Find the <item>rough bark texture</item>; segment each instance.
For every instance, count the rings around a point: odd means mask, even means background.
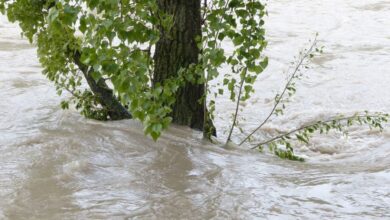
[[[162,29],[160,39],[156,46],[154,58],[155,62],[155,70],[153,83],[163,83],[165,79],[176,77],[179,69],[197,63],[200,51],[196,43],[196,37],[201,35],[201,12],[200,8],[201,4],[201,0],[157,0],[159,9],[166,13],[174,16],[174,22],[172,30],[168,33]],[[198,130],[204,130],[204,115],[205,113],[204,104],[199,101],[205,93],[204,85],[187,83],[184,87],[180,88],[176,95],[176,102],[173,107],[172,117],[174,123],[181,125],[185,125]]]
[[[113,93],[112,89],[109,88],[103,79],[101,79],[96,82],[91,76],[90,70],[88,70],[88,67],[82,63],[80,59],[81,55],[79,52],[75,52],[73,58],[75,63],[79,68],[82,72],[91,90],[98,98],[100,104],[108,110],[108,114],[111,120],[131,119],[132,117],[125,107],[121,104],[117,98]]]

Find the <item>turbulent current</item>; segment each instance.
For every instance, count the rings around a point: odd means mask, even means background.
[[[54,86],[42,75],[35,48],[20,36],[18,25],[8,23],[4,16],[0,18],[0,219],[390,219],[390,126],[383,134],[363,127],[352,127],[349,138],[333,134],[315,137],[310,145],[295,146],[298,153],[307,159],[305,163],[285,161],[266,153],[260,154],[247,146],[224,149],[201,140],[201,134],[175,125],[156,143],[144,137],[140,124],[132,121],[100,122],[85,119],[73,110],[62,111],[59,106],[61,98],[57,96]],[[324,119],[338,113],[348,114],[362,110],[390,112],[390,0],[275,0],[268,2],[269,15],[266,22],[269,45],[266,52],[270,59],[269,67],[256,84],[256,95],[249,101],[242,104],[241,125],[246,132],[257,126],[272,108],[274,94],[283,87],[290,63],[318,32],[320,45],[325,46],[324,54],[314,60],[311,68],[297,84],[298,92],[288,105],[285,115],[274,119],[256,135],[257,139],[294,128],[310,121]],[[224,139],[235,105],[222,97],[217,103],[216,125],[220,131],[220,139]],[[242,136],[235,135],[235,142]]]

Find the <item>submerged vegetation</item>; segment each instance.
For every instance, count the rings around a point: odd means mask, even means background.
[[[29,40],[37,46],[39,59],[44,69],[43,74],[55,84],[59,95],[66,91],[72,96],[60,105],[65,109],[73,106],[86,117],[101,120],[117,120],[134,118],[144,123],[144,132],[156,141],[163,131],[172,123],[183,125],[203,131],[205,138],[217,134],[213,123],[216,100],[226,93],[236,106],[226,143],[230,143],[238,124],[239,104],[251,98],[257,78],[268,67],[268,58],[262,53],[268,44],[265,38],[264,18],[267,14],[265,4],[257,0],[181,0],[175,1],[159,0],[16,0],[0,0],[0,11],[8,16],[10,21],[18,23]],[[295,83],[302,75],[301,70],[306,68],[310,59],[322,52],[322,48],[317,48],[316,38],[309,48],[301,53],[290,76],[280,94],[276,94],[274,107],[269,114],[256,129],[248,133],[239,145],[250,141],[250,145],[261,150],[266,146],[279,157],[294,160],[304,160],[294,154],[293,145],[297,142],[307,144],[315,132],[324,133],[334,130],[347,134],[347,127],[357,124],[366,124],[373,128],[383,129],[383,123],[387,122],[389,115],[382,113],[358,113],[348,116],[338,115],[323,121],[310,122],[289,132],[284,133],[258,143],[252,142],[251,137],[267,123],[271,117],[282,114],[290,97],[294,95],[297,89]],[[232,52],[227,52],[224,48],[227,42],[232,44]],[[224,66],[228,66],[231,71],[227,73],[220,70]],[[216,88],[210,86],[211,81],[216,82]]]

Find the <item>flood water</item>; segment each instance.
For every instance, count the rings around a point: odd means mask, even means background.
[[[0,18],[0,219],[390,219],[390,128],[382,134],[365,128],[352,128],[348,138],[335,134],[316,137],[310,145],[295,147],[299,154],[307,158],[305,163],[283,161],[273,156],[242,148],[225,149],[203,142],[200,134],[181,127],[172,127],[157,144],[143,136],[141,126],[136,122],[129,121],[113,122],[99,122],[85,119],[73,110],[64,111],[59,108],[60,99],[56,94],[53,85],[42,76],[35,50],[26,40],[20,37],[20,31],[16,25],[8,23],[4,17]],[[306,122],[325,118],[336,113],[349,114],[359,110],[390,111],[390,0],[275,0],[268,2],[269,15],[267,19],[269,67],[256,84],[257,93],[253,99],[244,104],[242,127],[247,131],[255,127],[267,114],[272,107],[274,93],[280,90],[286,77],[284,72],[301,49],[308,46],[308,40],[313,38],[315,33],[319,31],[319,44],[325,46],[325,53],[313,61],[312,67],[298,84],[298,92],[286,110],[285,115],[273,120],[255,137],[260,139],[277,131],[285,131]],[[221,140],[226,136],[227,122],[235,106],[223,99],[218,101],[216,124],[220,131]],[[235,135],[235,142],[239,139],[240,135]]]

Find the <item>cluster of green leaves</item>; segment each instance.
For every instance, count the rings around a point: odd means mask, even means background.
[[[152,87],[150,82],[153,69],[153,59],[149,49],[159,40],[159,30],[155,27],[169,29],[170,21],[169,17],[157,10],[156,0],[99,0],[20,0],[12,1],[0,0],[0,6],[1,12],[6,13],[10,21],[19,23],[24,35],[38,46],[38,54],[46,76],[56,84],[59,95],[64,90],[70,92],[73,97],[67,101],[62,102],[61,107],[68,108],[70,100],[86,117],[106,120],[108,115],[93,95],[92,91],[84,86],[86,74],[90,75],[97,82],[102,79],[112,85],[115,93],[124,105],[128,106],[133,116],[144,122],[145,126],[145,133],[150,134],[155,139],[159,136],[162,130],[168,126],[171,120],[168,116],[170,110],[169,106],[174,102],[173,93],[179,88],[175,81],[166,83],[164,87],[157,85]],[[79,53],[81,65],[76,59]]]
[[[253,91],[253,84],[260,73],[267,67],[268,61],[268,57],[262,57],[262,52],[266,46],[264,25],[265,7],[261,2],[253,0],[248,1],[238,0],[225,1],[223,0],[214,0],[209,2],[206,14],[207,14],[203,30],[204,34],[202,43],[203,53],[202,60],[203,68],[207,73],[207,77],[211,80],[219,76],[218,68],[225,64],[229,65],[232,72],[223,74],[223,84],[228,86],[230,92],[230,96],[233,101],[236,99],[236,88],[239,87],[237,81],[243,80],[245,93],[242,98],[244,100],[248,99]],[[233,51],[227,52],[222,46],[224,42],[233,42]],[[217,91],[222,94],[222,90]],[[239,73],[239,79],[236,78]]]
[[[62,107],[67,108],[71,101],[85,116],[107,120],[107,111],[101,106],[91,90],[85,87],[85,78],[91,76],[96,82],[103,81],[112,86],[114,93],[123,104],[128,107],[132,115],[144,123],[145,133],[151,135],[155,140],[159,137],[163,129],[167,128],[172,119],[168,116],[175,101],[175,92],[187,81],[198,79],[196,83],[205,84],[218,77],[221,65],[230,65],[232,72],[224,76],[223,82],[230,94],[232,101],[236,98],[237,87],[244,88],[244,92],[238,99],[247,100],[253,90],[252,86],[257,76],[266,68],[268,60],[260,55],[266,44],[264,37],[263,18],[266,15],[264,5],[256,0],[212,0],[203,8],[205,16],[203,35],[198,37],[201,50],[200,64],[182,71],[176,79],[169,79],[162,84],[152,85],[153,68],[153,47],[158,42],[161,33],[168,35],[175,18],[160,11],[155,0],[6,0],[0,0],[0,11],[7,14],[10,21],[19,23],[24,35],[32,42],[37,44],[39,57],[46,76],[56,84],[59,95],[64,89],[72,94],[71,100],[62,102]],[[234,44],[234,54],[230,55],[222,48],[222,42],[228,41]],[[212,116],[214,105],[205,108],[209,108]],[[224,89],[220,87],[219,94],[223,93]],[[77,59],[78,54],[81,65]]]
[[[200,42],[200,46],[203,50],[201,62],[201,71],[205,73],[206,86],[209,93],[213,92],[213,97],[210,97],[209,108],[212,116],[216,97],[224,94],[226,88],[232,101],[237,101],[238,106],[240,101],[244,101],[250,98],[251,93],[254,92],[253,85],[257,78],[268,65],[268,58],[263,56],[262,53],[267,44],[265,39],[264,18],[266,14],[265,5],[257,0],[211,0],[204,9],[205,17],[205,24],[203,27],[203,37]],[[207,82],[218,78],[217,88],[210,90]],[[230,67],[231,72],[224,73],[220,79],[220,68],[223,66]],[[233,120],[232,131],[237,122],[237,114],[235,114]],[[225,51],[226,45],[230,45],[233,51]]]
[[[81,114],[88,118],[97,120],[104,121],[108,120],[109,114],[108,115],[109,110],[105,107],[100,104],[98,97],[94,95],[91,91],[87,90],[82,91],[78,90],[74,92],[71,92],[73,96],[69,99],[61,102],[61,108],[64,109],[69,109],[69,103],[72,103],[76,109],[80,111]]]

